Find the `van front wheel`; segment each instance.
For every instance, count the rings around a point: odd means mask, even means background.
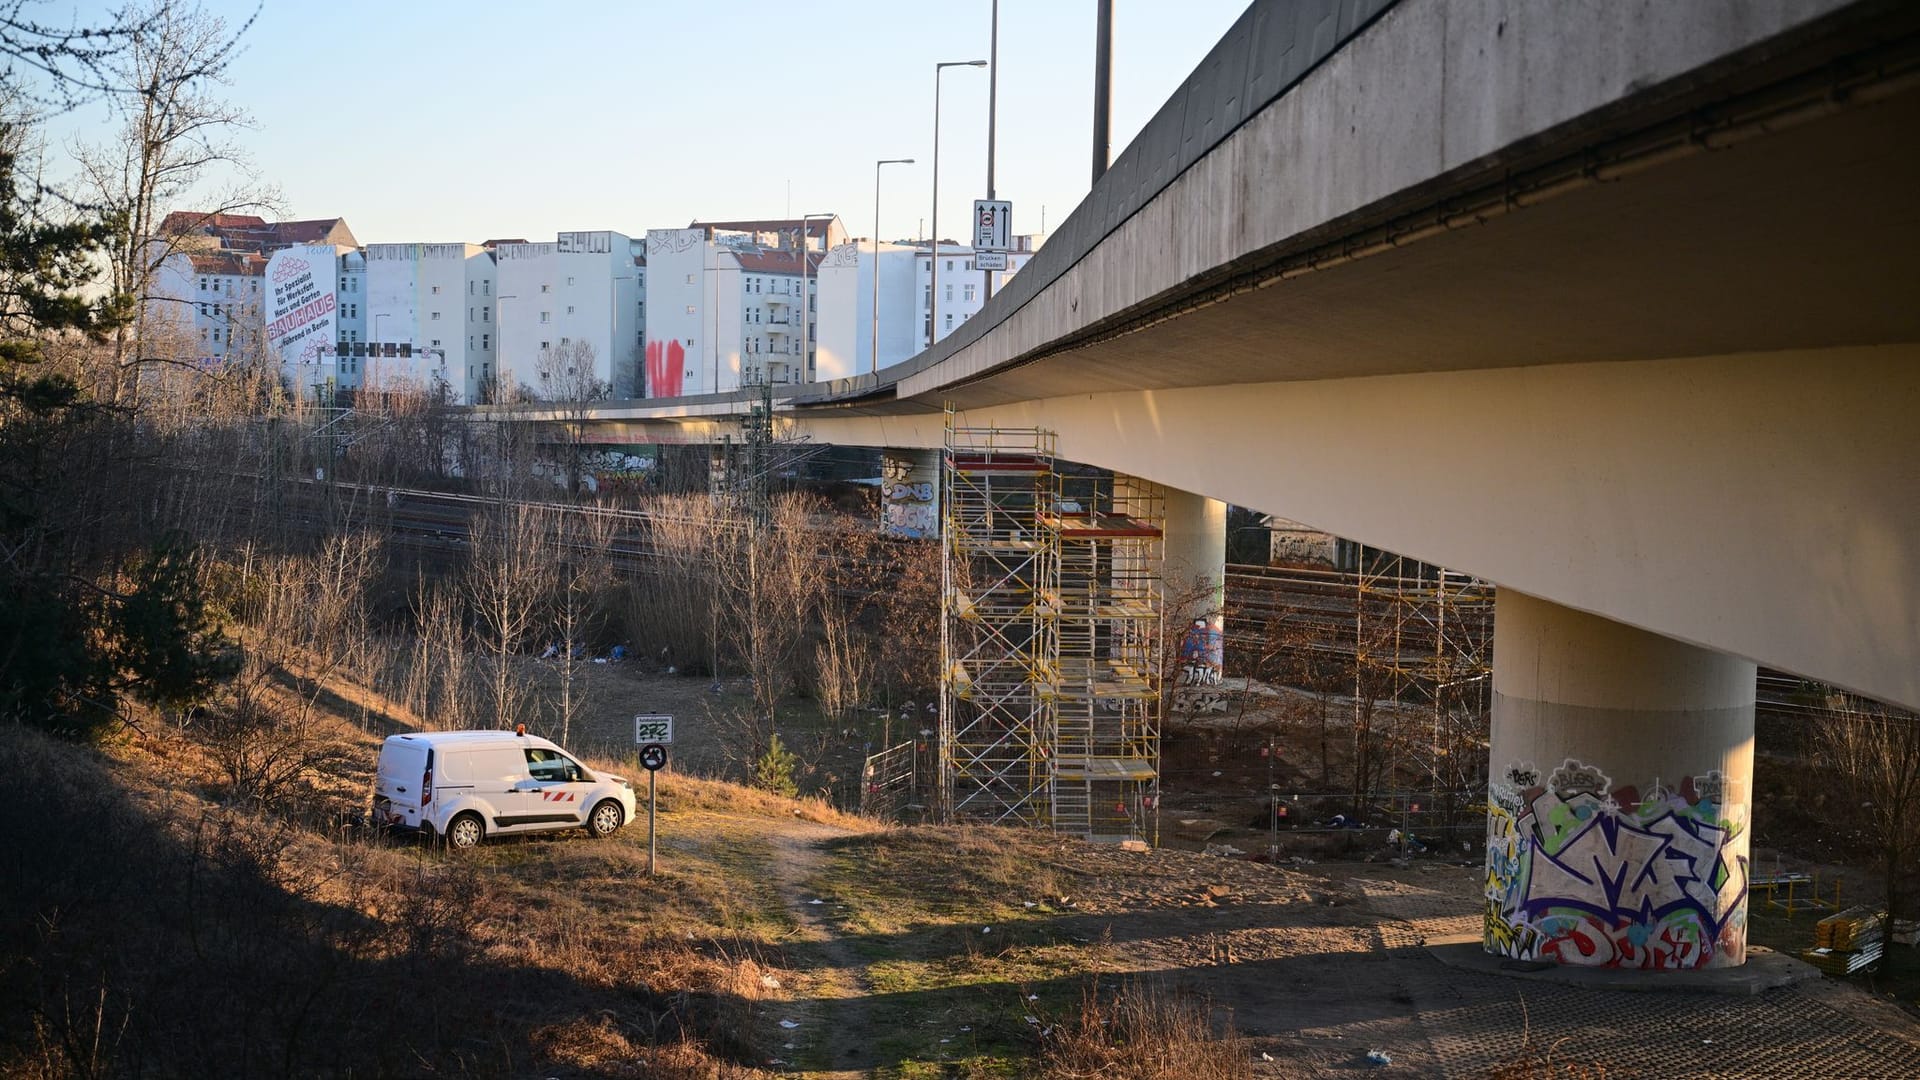
[[[603,839],[611,836],[624,824],[624,813],[620,804],[612,800],[606,800],[594,807],[587,823],[587,829],[592,836]]]
[[[448,825],[445,836],[448,846],[456,850],[468,850],[478,845],[484,837],[485,828],[481,818],[476,813],[466,812],[455,817]]]

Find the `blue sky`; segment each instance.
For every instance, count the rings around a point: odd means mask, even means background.
[[[268,0],[235,63],[226,97],[251,111],[258,127],[241,135],[262,176],[279,185],[289,217],[345,216],[361,242],[482,240],[491,237],[549,238],[558,230],[612,228],[632,235],[701,218],[745,218],[835,210],[856,236],[872,232],[874,160],[912,156],[918,164],[886,168],[880,232],[886,239],[918,235],[930,210],[934,62],[987,57],[990,0],[940,2],[644,0],[499,4],[434,0]],[[1016,233],[1058,224],[1086,193],[1090,176],[1094,0],[1001,0],[997,194],[1014,201]],[[1116,0],[1113,135],[1116,155],[1240,14],[1246,0]],[[972,199],[985,195],[986,71],[961,68],[943,75],[940,232],[959,237]],[[58,128],[88,138],[108,133],[105,108],[95,106],[60,121]],[[255,4],[209,0],[207,8],[239,22]],[[53,0],[42,10],[63,15],[77,5]],[[82,18],[102,5],[80,4]]]

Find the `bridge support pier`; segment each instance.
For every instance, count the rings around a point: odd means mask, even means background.
[[[1187,592],[1189,586],[1211,598],[1197,605],[1198,610],[1220,611],[1224,601],[1224,577],[1226,561],[1226,503],[1175,488],[1163,488],[1165,498],[1163,577],[1170,589]]]
[[[937,449],[908,449],[882,448],[881,453],[881,532],[892,536],[933,539],[939,536],[940,518],[941,451]]]
[[[1564,964],[1647,969],[1695,969],[1744,963],[1756,665],[1502,588],[1496,602],[1485,922],[1485,948],[1499,956]]]
[[[1224,654],[1223,612],[1226,557],[1226,503],[1175,488],[1164,488],[1162,579],[1167,601],[1166,618],[1185,618],[1180,654],[1180,681],[1183,686],[1210,686],[1218,682],[1223,668]],[[1204,620],[1205,627],[1192,624]]]

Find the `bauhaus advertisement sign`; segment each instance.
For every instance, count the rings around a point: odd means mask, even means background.
[[[284,249],[273,256],[267,267],[267,317],[266,338],[285,365],[313,364],[330,355],[335,338],[336,300],[334,288],[336,253],[332,245],[304,245]]]

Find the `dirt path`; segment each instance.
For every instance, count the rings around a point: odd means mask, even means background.
[[[806,885],[825,867],[821,843],[853,834],[847,830],[813,823],[795,822],[770,837],[775,848],[772,871],[781,894],[798,924],[794,947],[796,985],[790,987],[792,1016],[774,1017],[774,1024],[786,1018],[802,1025],[796,1029],[777,1029],[776,1055],[793,1074],[827,1080],[848,1080],[867,1075],[863,1070],[843,1067],[846,1062],[861,1058],[874,1039],[867,1002],[871,989],[864,960],[838,933],[827,913],[830,907]]]

